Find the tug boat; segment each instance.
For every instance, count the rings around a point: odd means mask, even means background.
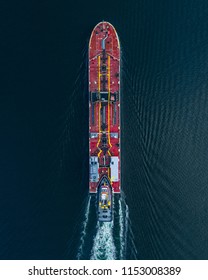
[[[101,179],[101,180],[98,186],[98,220],[102,222],[108,222],[112,221],[112,192],[109,180],[108,180],[107,176],[104,175]]]

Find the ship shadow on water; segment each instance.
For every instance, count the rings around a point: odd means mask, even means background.
[[[89,195],[86,204],[85,213],[81,228],[80,241],[76,258],[79,259],[105,260],[122,259],[127,259],[127,249],[129,244],[133,244],[133,240],[131,236],[130,223],[129,217],[128,206],[125,201],[124,193],[121,193],[121,195],[115,195],[113,199],[113,218],[112,222],[98,222],[96,212],[97,202],[96,195]],[[135,248],[135,247],[131,245],[131,248]]]

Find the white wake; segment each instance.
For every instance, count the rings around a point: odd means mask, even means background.
[[[77,257],[78,261],[81,257],[83,253],[83,249],[85,241],[85,238],[87,233],[87,229],[89,217],[90,210],[91,196],[89,196],[88,199],[85,213],[85,217],[83,222],[81,235],[80,240],[80,245],[78,249]]]
[[[113,238],[113,222],[106,222],[102,223],[98,222],[97,225],[97,231],[94,241],[91,253],[91,259],[94,260],[104,259],[107,260],[112,260],[116,259],[116,249]]]
[[[96,260],[107,260],[122,259],[126,259],[127,248],[128,238],[128,232],[129,218],[128,207],[123,197],[116,198],[116,203],[113,203],[113,222],[99,222],[94,219],[95,204],[96,202],[89,196],[86,206],[85,211],[84,220],[82,224],[81,235],[80,240],[80,244],[78,248],[77,259],[83,259],[81,258]]]

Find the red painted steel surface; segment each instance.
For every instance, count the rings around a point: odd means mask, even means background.
[[[97,186],[100,179],[105,173],[110,180],[113,192],[118,194],[120,191],[120,180],[121,176],[120,171],[120,46],[118,37],[115,29],[109,22],[101,22],[96,25],[91,34],[89,45],[89,154],[90,168],[89,191],[93,193],[97,192]],[[95,160],[94,165],[91,164],[92,159]]]

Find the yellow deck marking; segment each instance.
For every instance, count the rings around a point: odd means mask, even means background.
[[[98,154],[98,156],[99,158],[102,151],[99,147],[100,150]],[[99,146],[99,143],[98,144]]]
[[[100,94],[100,75],[101,77],[100,72],[100,56],[98,56],[98,91]]]
[[[110,57],[108,54],[108,139],[110,147],[111,149],[112,145],[110,141]],[[111,155],[110,151],[108,151],[109,155]]]
[[[112,183],[111,177],[110,174],[110,168],[108,168],[108,177],[110,181],[111,185]]]
[[[99,135],[99,139],[97,145],[97,148],[101,149],[100,148],[98,147],[100,143],[101,126],[100,128],[100,114],[101,106],[101,102],[99,101],[98,116]],[[101,77],[100,70],[100,56],[98,56],[98,92],[100,95],[100,75]],[[100,150],[98,154],[98,157],[100,157],[100,155],[102,151],[103,150]]]

